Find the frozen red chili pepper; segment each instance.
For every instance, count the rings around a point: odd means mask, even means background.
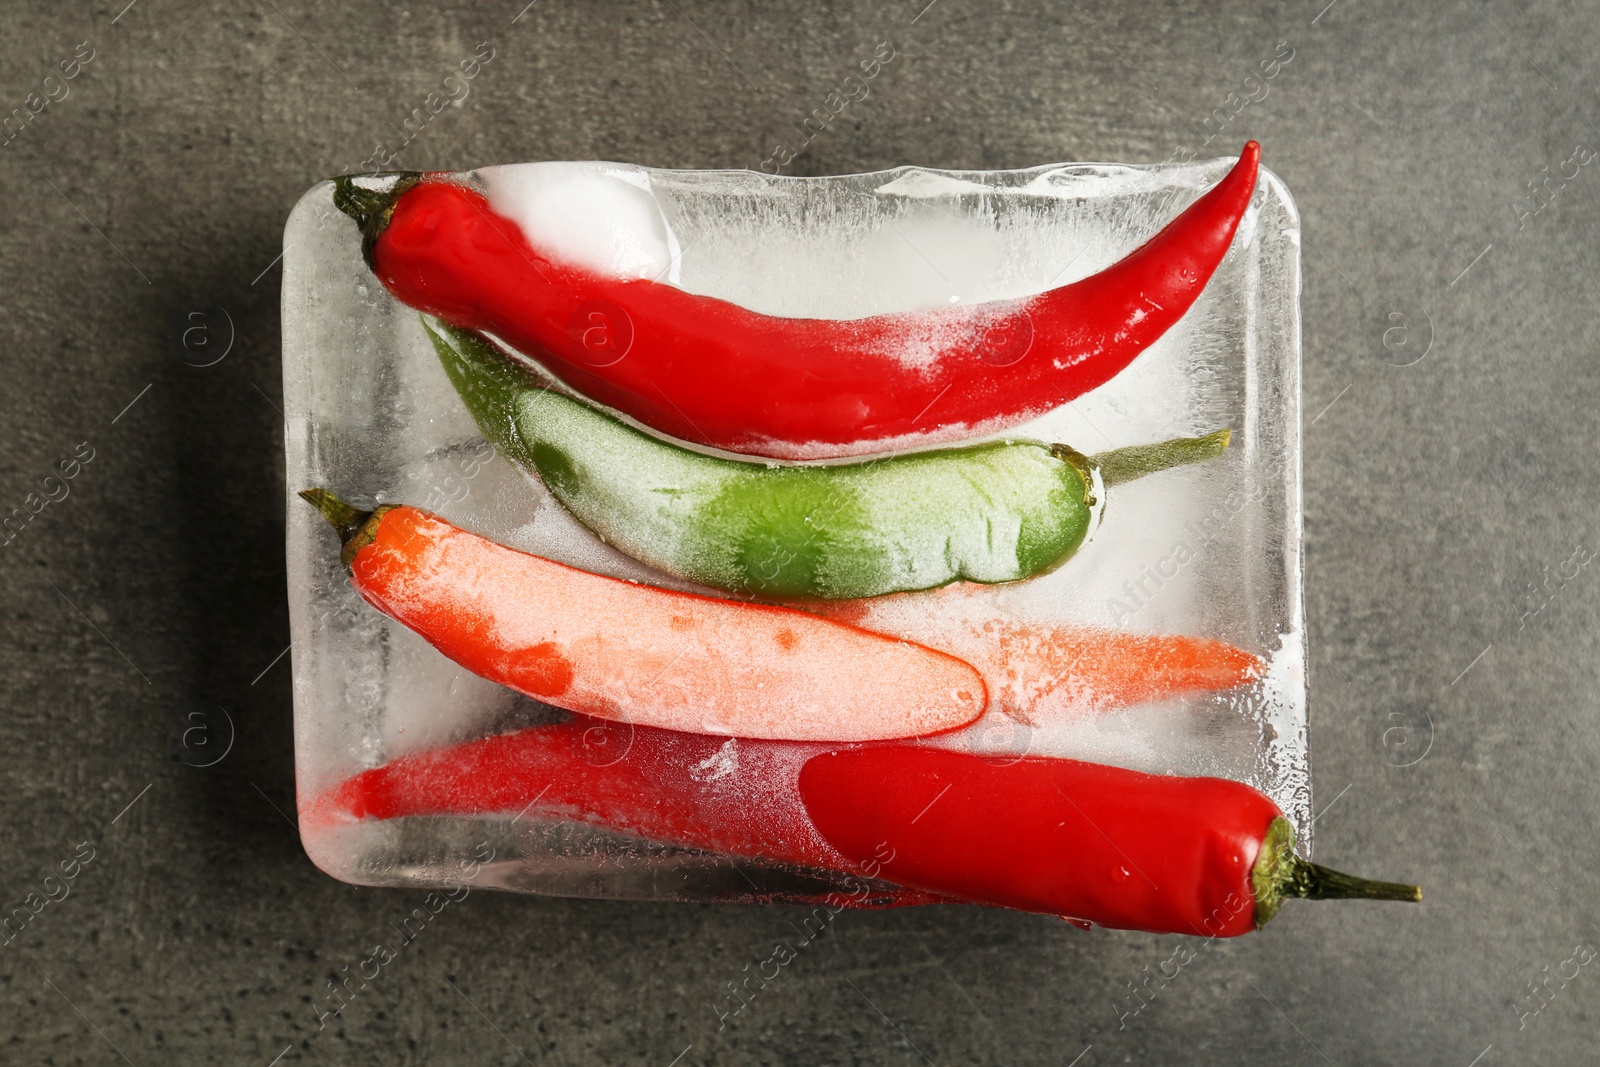
[[[917,903],[949,898],[1052,914],[1115,928],[1220,937],[1244,934],[1270,921],[1287,897],[1420,900],[1418,887],[1355,878],[1300,859],[1293,852],[1293,830],[1270,799],[1245,784],[1218,779],[1160,776],[1058,758],[991,759],[902,741],[839,749],[823,744],[716,738],[648,728],[608,725],[578,717],[399,759],[358,774],[308,802],[302,810],[309,826],[360,819],[501,814],[581,822],[655,841],[818,869],[869,872],[905,888],[879,903]]]
[[[884,855],[883,876],[900,884],[984,903],[1053,914],[1114,928],[1220,937],[1246,934],[1271,920],[1286,897],[1421,900],[1419,887],[1354,878],[1301,859],[1293,852],[1293,830],[1271,799],[1247,785],[1225,779],[1155,775],[1066,759],[995,760],[918,745],[889,744],[830,752],[809,760],[799,775],[800,792],[813,825],[831,845],[853,860]]]
[[[815,870],[875,874],[878,860],[854,864],[812,830],[794,785],[805,758],[828,749],[824,745],[725,738],[600,721],[579,716],[563,722],[529,728],[406,757],[359,773],[302,806],[303,823],[313,829],[358,819],[497,814],[582,823],[665,844],[675,844],[743,858],[758,858]],[[925,891],[876,886],[872,892],[839,901],[858,907],[927,903],[941,898]]]
[[[665,434],[721,448],[783,458],[828,458],[985,434],[1034,417],[1111,379],[1182,317],[1200,294],[1230,246],[1256,186],[1259,146],[1250,141],[1231,172],[1143,245],[1098,274],[1030,297],[839,320],[777,317],[646,278],[614,276],[561,259],[493,207],[481,190],[445,175],[403,174],[382,190],[355,176],[337,179],[334,202],[361,225],[367,263],[395,297],[457,326],[487,330],[539,362],[569,386]]]

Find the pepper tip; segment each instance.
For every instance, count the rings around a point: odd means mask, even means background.
[[[1252,140],[1247,142],[1241,151],[1237,161],[1213,191],[1231,188],[1237,212],[1241,215],[1255,189],[1259,174],[1260,144]]]

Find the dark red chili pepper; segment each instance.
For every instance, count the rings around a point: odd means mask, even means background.
[[[888,744],[832,752],[810,759],[800,774],[799,791],[816,830],[854,861],[878,856],[886,879],[978,902],[1059,915],[1115,928],[1221,937],[1244,934],[1268,922],[1286,897],[1421,900],[1418,887],[1354,878],[1303,860],[1293,853],[1293,830],[1270,799],[1245,784],[1221,779],[1153,775],[1071,760],[1032,758],[1007,763],[923,746]]]
[[[822,839],[810,824],[796,790],[796,775],[807,757],[828,749],[822,744],[743,740],[611,723],[579,716],[560,723],[533,727],[399,759],[359,773],[327,793],[302,801],[303,823],[310,828],[353,819],[496,814],[572,821],[601,826],[656,842],[688,846],[739,857],[758,857],[811,869],[873,874],[876,866],[853,863]],[[849,895],[850,905],[879,906],[928,903],[941,899],[934,893],[878,887],[869,895]]]
[[[1180,319],[1202,291],[1231,244],[1254,190],[1260,147],[1251,141],[1230,173],[1145,244],[1103,272],[1028,298],[838,320],[780,318],[650,280],[612,278],[549,258],[511,221],[494,213],[482,192],[445,176],[408,174],[383,193],[338,178],[334,202],[362,226],[365,256],[380,280],[398,299],[455,325],[489,331],[538,361],[569,386],[666,434],[740,452],[788,458],[843,456],[988,433],[1036,416],[1109,380]]]

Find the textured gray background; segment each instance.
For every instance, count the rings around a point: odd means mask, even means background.
[[[0,28],[0,110],[17,106],[84,40],[97,56],[0,156],[0,512],[21,506],[54,464],[86,440],[95,458],[0,554],[0,908],[15,908],[84,840],[96,858],[0,954],[0,1059],[7,1063],[449,1064],[1164,1063],[1502,1064],[1594,1062],[1600,968],[1584,967],[1537,1012],[1527,990],[1600,934],[1596,911],[1596,573],[1579,564],[1600,549],[1595,427],[1600,161],[1529,194],[1582,144],[1600,147],[1596,5],[1482,1],[1121,6],[1102,0],[996,7],[971,0],[854,5],[538,2],[345,6],[282,0],[60,4],[9,4]],[[417,895],[341,886],[312,868],[294,836],[284,589],[276,264],[283,218],[307,185],[358,164],[483,40],[497,50],[462,107],[445,109],[399,157],[413,169],[544,158],[611,158],[670,167],[754,167],[880,40],[897,56],[792,169],[815,175],[904,164],[998,168],[1077,158],[1160,162],[1184,148],[1221,156],[1253,136],[1296,196],[1304,220],[1307,594],[1319,859],[1427,886],[1421,907],[1293,904],[1264,933],[1207,949],[1135,1016],[1128,985],[1172,956],[1181,939],[1078,930],[1043,917],[957,907],[847,916],[723,1031],[715,1022],[726,984],[788,934],[785,910],[576,902],[479,893],[451,907],[325,1030],[310,1009],[337,968],[361,959]],[[1265,90],[1244,81],[1282,42],[1294,53]],[[1258,97],[1225,124],[1210,115],[1237,91]]]

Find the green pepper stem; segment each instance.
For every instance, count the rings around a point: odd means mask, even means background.
[[[342,500],[324,488],[315,487],[300,491],[298,495],[314,506],[338,533],[341,544],[349,540],[371,516],[371,512],[362,511]]]
[[[1090,463],[1100,470],[1103,483],[1108,487],[1130,481],[1165,469],[1211,459],[1223,453],[1231,441],[1231,429],[1221,429],[1205,436],[1194,438],[1179,438],[1154,444],[1130,446],[1097,454],[1089,458]]]
[[[1416,902],[1421,900],[1422,892],[1420,886],[1367,879],[1346,874],[1297,857],[1291,866],[1291,894],[1302,898],[1314,900],[1343,899],[1368,899]]]
[[[420,172],[392,172],[382,174],[341,176],[334,179],[334,205],[356,222],[363,236],[362,253],[369,267],[373,267],[373,251],[375,243],[392,216],[394,206],[401,195],[417,183],[423,176]],[[357,178],[372,180],[391,178],[395,181],[385,190],[372,189],[355,184]]]
[[[383,506],[370,511],[363,511],[342,500],[324,488],[315,487],[300,491],[298,495],[314,506],[336,531],[341,543],[341,560],[347,568],[351,566],[354,555],[375,539],[377,525],[390,506]]]
[[[1294,831],[1289,822],[1280,816],[1271,821],[1251,873],[1251,884],[1256,903],[1256,927],[1263,926],[1276,914],[1285,899],[1292,897],[1315,900],[1342,899],[1362,899],[1418,902],[1423,898],[1420,886],[1366,879],[1342,873],[1303,859],[1294,853]]]

